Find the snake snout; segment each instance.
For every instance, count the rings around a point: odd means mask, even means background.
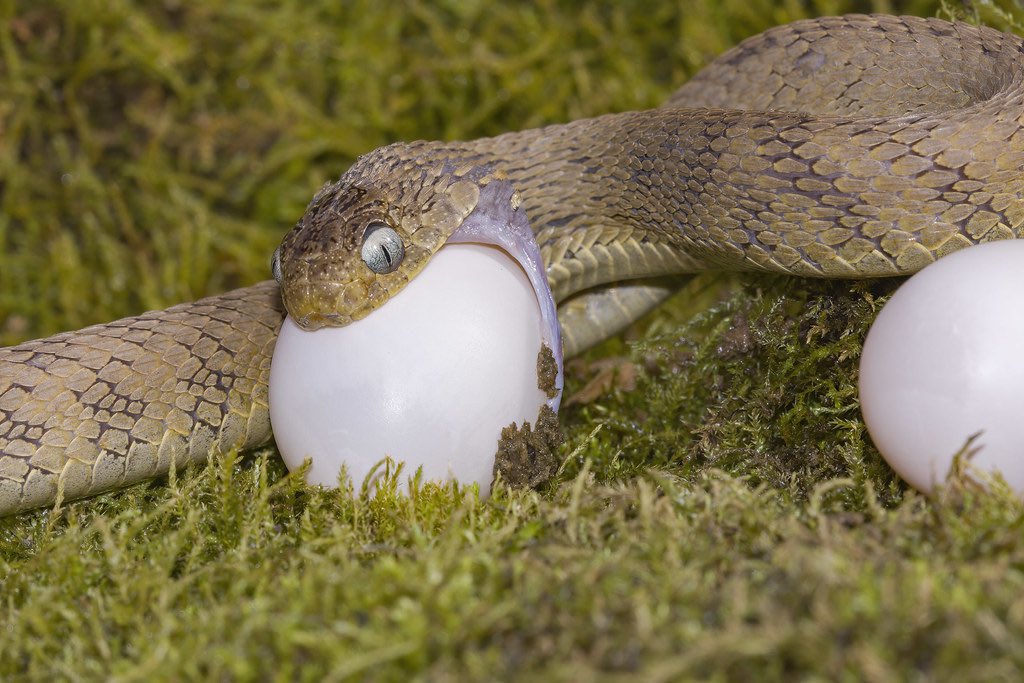
[[[371,296],[370,289],[363,282],[349,278],[341,277],[329,280],[312,280],[306,279],[288,280],[287,273],[281,289],[284,305],[291,319],[304,330],[312,331],[326,327],[342,327],[366,316],[380,303],[380,296]]]

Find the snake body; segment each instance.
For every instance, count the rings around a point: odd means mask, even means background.
[[[418,142],[389,145],[359,159],[338,181],[323,188],[282,244],[277,262],[284,307],[274,282],[0,350],[0,514],[93,494],[165,473],[172,464],[207,458],[210,453],[259,445],[270,440],[266,385],[272,348],[285,310],[308,328],[349,322],[367,314],[403,287],[474,210],[482,187],[496,178],[511,181],[528,216],[556,302],[569,355],[626,324],[671,291],[670,278],[713,268],[773,271],[820,277],[873,277],[911,273],[950,251],[979,242],[1020,236],[1024,207],[1024,45],[1019,38],[989,29],[920,18],[854,15],[796,22],[752,37],[719,58],[655,110],[617,114],[467,142]],[[370,271],[359,254],[373,227],[384,224],[404,244],[404,259],[388,272]]]

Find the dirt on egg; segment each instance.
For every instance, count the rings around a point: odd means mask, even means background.
[[[539,410],[534,424],[526,423],[520,426],[512,423],[502,429],[495,458],[493,473],[511,488],[538,488],[556,475],[559,465],[558,451],[565,439],[556,414],[546,403]],[[538,386],[550,399],[558,393],[556,383],[558,367],[551,349],[545,343],[538,354],[537,367]]]

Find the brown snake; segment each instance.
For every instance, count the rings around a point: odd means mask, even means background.
[[[321,190],[274,258],[289,313],[310,328],[362,318],[403,286],[476,208],[484,186],[506,177],[517,190],[537,243],[570,355],[637,318],[671,291],[672,276],[715,268],[776,271],[809,276],[872,277],[911,273],[950,251],[978,242],[1020,236],[1024,205],[1024,46],[1019,38],[996,31],[932,19],[852,16],[798,22],[757,35],[724,54],[655,110],[617,114],[468,142],[418,142],[391,145],[360,158],[339,180]],[[264,444],[270,439],[266,386],[273,343],[284,313],[275,283],[267,282],[227,294],[0,350],[0,514],[77,498],[164,474],[173,463],[204,460],[212,453]]]

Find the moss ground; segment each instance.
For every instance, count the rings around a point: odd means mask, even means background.
[[[958,477],[930,500],[910,491],[890,472],[864,433],[855,388],[860,345],[871,319],[896,283],[826,283],[767,277],[700,279],[650,319],[571,366],[568,391],[579,398],[561,414],[567,434],[558,477],[539,491],[500,489],[486,502],[457,487],[415,486],[411,496],[311,490],[287,472],[273,449],[219,460],[158,483],[0,522],[0,679],[89,680],[1019,680],[1024,666],[1024,506],[997,484],[985,494]],[[696,0],[673,2],[332,2],[210,0],[7,2],[0,10],[0,344],[17,341],[186,300],[266,278],[268,255],[315,190],[363,152],[395,139],[468,137],[656,104],[701,65],[746,35],[798,17],[856,11],[959,15],[1010,29],[1024,16],[1011,2],[941,8],[929,0]]]

